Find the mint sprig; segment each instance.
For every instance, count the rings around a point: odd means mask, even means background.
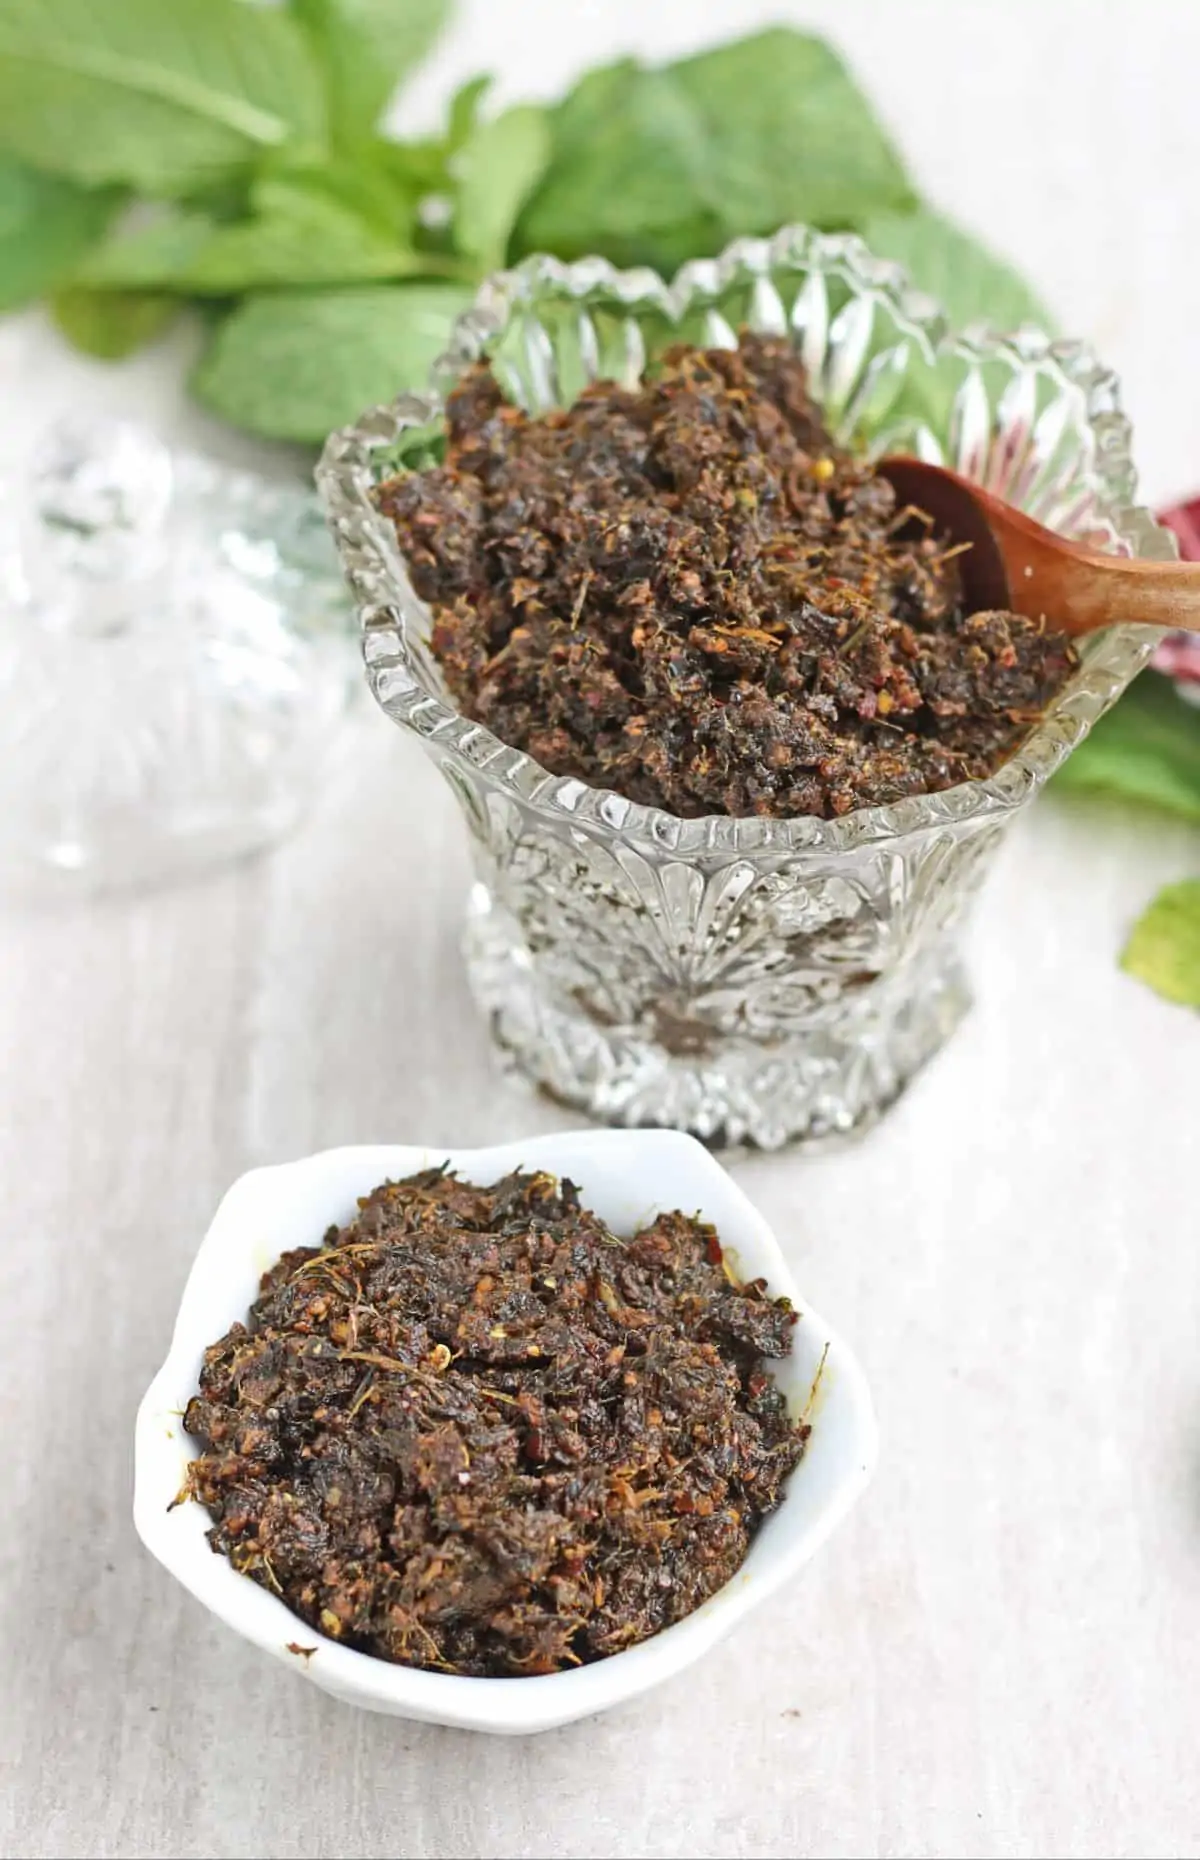
[[[54,292],[60,327],[93,353],[115,354],[155,334],[177,305],[201,303],[212,334],[194,384],[207,405],[249,430],[319,443],[330,426],[351,421],[365,402],[422,383],[438,315],[447,322],[485,273],[534,250],[649,264],[666,274],[743,233],[766,233],[791,220],[860,232],[903,259],[929,290],[1003,325],[1038,308],[1016,274],[918,201],[899,153],[842,60],[822,39],[781,26],[657,67],[626,59],[587,73],[557,105],[488,108],[489,78],[476,76],[451,101],[442,133],[413,139],[383,132],[395,92],[435,42],[450,0],[169,0],[5,0],[0,9],[0,309]],[[333,340],[359,344],[359,361],[331,352]],[[138,211],[113,224],[121,197]]]

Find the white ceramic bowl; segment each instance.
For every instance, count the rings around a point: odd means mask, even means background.
[[[790,1582],[847,1511],[870,1477],[877,1450],[871,1398],[856,1360],[819,1316],[803,1304],[772,1231],[723,1168],[696,1140],[674,1131],[578,1131],[475,1150],[389,1146],[341,1148],[241,1176],[225,1196],[204,1239],[185,1287],[169,1355],[141,1403],[136,1426],[134,1518],[144,1544],[184,1585],[226,1623],[341,1700],[407,1718],[499,1733],[527,1733],[561,1725],[633,1698],[692,1664],[754,1607]],[[630,1650],[562,1674],[511,1679],[466,1678],[413,1670],[366,1655],[321,1636],[207,1545],[208,1513],[194,1500],[173,1506],[197,1444],[183,1431],[182,1413],[196,1388],[204,1349],[247,1313],[262,1274],[286,1248],[319,1241],[328,1227],[352,1219],[359,1194],[446,1159],[466,1179],[487,1184],[514,1168],[546,1169],[578,1183],[584,1201],[618,1234],[631,1234],[664,1210],[696,1212],[715,1224],[742,1277],[764,1276],[772,1292],[787,1294],[801,1312],[791,1357],[771,1368],[797,1413],[806,1406],[824,1353],[829,1350],[811,1411],[812,1433],[804,1458],[789,1480],[786,1501],[762,1526],[738,1575],[693,1615]]]

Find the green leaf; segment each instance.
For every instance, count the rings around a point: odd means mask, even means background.
[[[307,30],[325,75],[331,124],[335,141],[343,146],[356,146],[369,139],[403,75],[423,58],[439,36],[450,12],[450,0],[291,0],[291,11]]]
[[[443,285],[417,285],[316,292],[279,292],[250,297],[221,324],[192,381],[196,393],[207,406],[236,425],[271,437],[319,443],[331,429],[355,419],[365,408],[424,384],[432,364],[446,346],[452,320],[470,304],[471,292]]]
[[[414,203],[427,193],[448,191],[452,185],[448,170],[449,144],[444,138],[431,137],[407,142],[379,141],[378,146],[378,159],[394,185],[404,190]]]
[[[1055,776],[1055,784],[1062,789],[1106,791],[1200,822],[1200,709],[1181,698],[1171,681],[1156,672],[1142,673],[1114,709],[1103,716]]]
[[[868,214],[886,207],[904,208],[915,199],[901,159],[837,54],[821,38],[780,27],[728,44],[671,67],[672,74],[699,113],[709,148],[709,207],[720,214],[728,231],[769,231],[792,219],[822,227],[857,228]]]
[[[41,297],[69,272],[104,231],[115,210],[119,197],[113,190],[87,191],[68,181],[34,171],[18,161],[0,156],[0,313]]]
[[[620,262],[649,262],[667,270],[684,257],[713,250],[735,233],[766,233],[793,219],[828,227],[857,228],[873,213],[910,207],[914,199],[899,157],[836,54],[818,38],[779,27],[653,71],[629,59],[586,75],[554,113],[554,160],[518,224],[520,250],[549,249],[571,258],[595,249]]]
[[[400,196],[389,186],[391,229],[380,231],[384,203],[382,197],[371,200],[376,217],[366,218],[353,200],[364,195],[344,177],[332,172],[263,178],[251,195],[256,217],[222,230],[196,258],[188,271],[188,288],[202,294],[245,291],[272,285],[367,282],[414,274],[422,269],[422,260],[411,248]]]
[[[438,272],[443,262],[417,252],[395,235],[387,237],[318,180],[300,180],[295,177],[263,179],[253,191],[254,217],[224,227],[199,214],[178,212],[139,232],[114,240],[97,252],[80,273],[80,281],[101,288],[152,288],[199,296],[230,296],[268,287],[370,282]]]
[[[517,215],[546,166],[550,152],[550,132],[547,112],[535,106],[517,106],[473,131],[457,156],[459,190],[454,226],[456,247],[486,271],[502,265]]]
[[[77,349],[102,360],[118,360],[146,345],[160,335],[179,310],[178,300],[170,296],[145,292],[94,291],[74,286],[56,292],[50,303],[55,323]]]
[[[324,132],[323,105],[317,72],[294,22],[275,10],[243,4],[241,0],[4,0],[0,12],[0,143],[33,164],[87,183],[124,182],[153,197],[192,192],[241,167],[262,150],[291,141],[319,142]]]
[[[200,296],[232,296],[259,289],[286,286],[355,284],[429,273],[430,265],[419,253],[381,241],[360,223],[348,217],[340,221],[331,213],[325,217],[280,215],[269,216],[219,231],[177,281],[176,288]]]
[[[1166,887],[1160,892],[1135,925],[1121,958],[1122,967],[1169,1001],[1200,1009],[1200,880],[1191,879]]]
[[[483,97],[491,87],[493,80],[489,74],[481,74],[467,81],[452,96],[448,115],[447,144],[451,152],[458,150],[469,138],[477,126],[479,107]]]
[[[553,156],[548,171],[520,217],[516,233],[517,252],[550,251],[568,260],[596,251],[620,264],[660,264],[665,239],[681,226],[696,227],[701,251],[721,244],[722,222],[709,208],[706,193],[708,155],[698,114],[667,72],[650,71],[629,60],[588,73],[561,103],[553,117]]]
[[[871,216],[862,229],[864,239],[874,254],[895,260],[905,267],[917,287],[934,297],[945,311],[952,326],[959,329],[980,320],[1001,331],[1010,331],[1029,321],[1047,331],[1054,326],[1042,303],[1018,273],[973,237],[931,207],[920,206],[907,213],[887,212]]]
[[[411,245],[415,203],[413,192],[394,174],[390,158],[391,145],[377,139],[349,156],[335,156],[319,164],[294,162],[285,154],[264,166],[253,192],[253,202],[262,211],[265,189],[273,184],[298,190],[307,196],[324,196],[360,218],[388,240]]]
[[[75,276],[78,284],[94,290],[172,290],[182,288],[180,281],[199,254],[221,230],[219,223],[203,212],[167,209],[152,221],[127,232],[118,231],[92,252]]]

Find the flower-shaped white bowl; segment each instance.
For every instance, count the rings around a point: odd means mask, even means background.
[[[475,1151],[388,1145],[344,1148],[246,1174],[228,1191],[204,1239],[184,1291],[169,1355],[141,1403],[136,1426],[134,1519],[143,1543],[193,1594],[229,1625],[341,1700],[411,1719],[498,1733],[529,1733],[569,1722],[631,1699],[690,1666],[755,1606],[790,1581],[845,1514],[870,1477],[876,1453],[876,1431],[870,1395],[855,1359],[820,1317],[802,1304],[773,1233],[729,1175],[697,1141],[678,1132],[590,1132],[542,1137]],[[812,1432],[805,1456],[789,1480],[785,1503],[763,1524],[737,1577],[693,1615],[628,1651],[570,1672],[517,1679],[461,1678],[391,1664],[324,1638],[208,1546],[209,1514],[196,1502],[175,1503],[196,1444],[183,1430],[182,1412],[196,1390],[204,1349],[249,1311],[262,1274],[286,1248],[318,1241],[330,1225],[352,1219],[357,1198],[378,1184],[447,1160],[466,1179],[487,1183],[518,1167],[548,1170],[577,1182],[584,1200],[616,1233],[631,1233],[665,1210],[697,1211],[716,1226],[743,1277],[765,1276],[772,1292],[789,1296],[801,1313],[791,1357],[771,1368],[797,1414],[811,1404]]]

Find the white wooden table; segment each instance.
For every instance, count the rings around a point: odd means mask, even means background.
[[[135,1403],[161,1356],[186,1267],[219,1192],[246,1165],[348,1140],[490,1141],[562,1122],[519,1084],[497,1079],[465,993],[455,942],[467,870],[453,802],[415,750],[369,712],[312,822],[272,857],[174,892],[0,923],[1,1562],[0,1847],[9,1856],[966,1856],[1200,1854],[1200,1294],[1195,1129],[1200,1100],[1200,1023],[1119,974],[1114,959],[1129,920],[1159,883],[1200,870],[1200,836],[1152,817],[1048,798],[1015,834],[987,896],[976,939],[977,1012],[883,1127],[858,1149],[809,1161],[793,1154],[735,1165],[791,1252],[802,1288],[858,1347],[878,1397],[884,1448],[873,1489],[797,1588],[681,1681],[619,1714],[524,1743],[483,1740],[349,1712],[228,1636],[141,1553],[130,1523],[130,1430]],[[666,52],[774,11],[835,28],[888,110],[927,187],[1026,262],[1067,324],[1089,334],[1125,374],[1150,496],[1200,482],[1200,188],[1200,16],[1187,0],[964,8],[949,0],[775,5],[622,0],[475,0],[417,99],[427,113],[452,80],[499,63],[508,93],[552,91],[572,68],[628,44]],[[242,448],[183,410],[183,338],[118,371],[81,364],[30,317],[0,328],[5,450],[67,401],[131,407],[192,438]]]

